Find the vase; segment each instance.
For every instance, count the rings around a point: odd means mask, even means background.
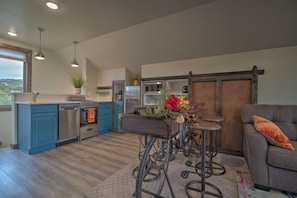
[[[138,86],[139,85],[139,81],[137,80],[133,80],[133,84],[134,86]]]
[[[81,94],[81,88],[75,88],[75,94]]]

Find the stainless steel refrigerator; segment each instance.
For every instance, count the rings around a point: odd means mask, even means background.
[[[125,88],[124,105],[125,105],[124,109],[125,111],[123,112],[128,113],[133,112],[134,107],[138,107],[141,106],[141,97],[140,86],[126,86]]]

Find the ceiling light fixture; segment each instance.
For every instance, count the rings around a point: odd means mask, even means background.
[[[59,9],[59,6],[55,3],[51,2],[47,2],[46,4],[48,8],[55,10]]]
[[[9,35],[15,37],[17,36],[17,33],[9,31],[8,34]]]
[[[77,61],[76,60],[76,45],[78,42],[77,41],[73,41],[74,45],[74,59],[71,64],[72,67],[79,67],[79,65]]]
[[[45,56],[43,54],[41,50],[41,32],[44,31],[44,28],[40,27],[38,27],[39,35],[39,50],[37,54],[35,55],[35,59],[40,60],[45,60]]]

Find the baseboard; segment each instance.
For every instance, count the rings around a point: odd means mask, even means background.
[[[241,156],[242,157],[243,156],[243,152],[241,151],[228,150],[228,149],[217,148],[217,151],[220,153],[233,155],[237,156]]]
[[[255,183],[255,187],[258,189],[266,191],[270,191],[270,188],[262,185],[256,184]]]

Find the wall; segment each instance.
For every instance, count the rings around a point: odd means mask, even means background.
[[[67,93],[70,94],[74,93],[74,89],[71,82],[70,73],[70,69],[65,68],[69,65],[66,65],[62,63],[58,60],[56,58],[52,53],[48,53],[44,52],[46,56],[46,60],[42,62],[38,62],[34,60],[33,59],[32,78],[32,90],[35,91],[50,93],[59,93],[63,94]]]
[[[120,69],[116,69],[100,70],[98,73],[98,82],[97,86],[112,86],[112,81],[115,80],[125,80],[127,75],[127,71],[126,68],[118,68]],[[97,94],[97,99],[100,101],[112,101],[112,89],[108,89],[110,90],[105,90],[109,93],[107,94]]]
[[[86,78],[85,85],[85,94],[88,100],[96,100],[97,98],[96,93],[98,77],[98,72],[95,66],[87,59],[86,58],[85,80]]]
[[[32,69],[32,91],[36,91],[50,93],[70,93],[68,94],[75,93],[71,83],[70,77],[71,69],[69,65],[64,62],[56,56],[54,52],[43,49],[43,52],[47,59],[43,61],[36,60],[33,56]],[[0,38],[0,42],[21,47],[32,50],[34,55],[38,49],[32,46]]]
[[[272,49],[230,54],[225,55],[201,58],[170,62],[156,64],[142,65],[142,78],[157,77],[167,76],[188,75],[189,70],[196,74],[200,74],[224,72],[240,71],[251,70],[255,64],[260,69],[264,69],[266,74],[259,76],[259,80],[258,103],[275,104],[297,104],[297,94],[296,90],[297,78],[296,79],[297,69],[296,65],[297,61],[297,46],[291,46],[293,47],[276,48]]]
[[[1,127],[0,132],[0,141],[2,141],[2,146],[1,144],[0,148],[9,146],[9,145],[11,141],[11,128],[12,124],[11,119],[12,115],[11,111],[7,111],[3,112],[0,112],[0,123]]]
[[[125,80],[126,76],[126,68],[118,68],[120,69],[116,69],[100,70],[98,73],[98,86],[112,86],[112,81],[115,80]]]

